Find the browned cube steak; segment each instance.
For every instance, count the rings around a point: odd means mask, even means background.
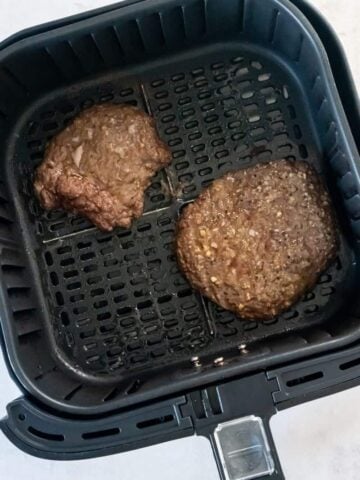
[[[338,238],[336,224],[329,197],[317,174],[307,163],[279,160],[231,173],[215,181],[191,204],[184,209],[178,224],[177,245],[178,260],[183,271],[192,285],[213,301],[245,318],[268,319],[286,309],[315,284],[319,275],[334,257],[338,247]]]
[[[155,173],[170,162],[171,156],[169,149],[160,139],[156,131],[154,120],[144,112],[136,107],[126,105],[104,104],[95,106],[84,111],[75,118],[71,124],[51,140],[46,151],[44,161],[36,171],[34,187],[41,204],[46,209],[54,209],[61,208],[85,216],[98,227],[106,232],[117,226],[128,227],[133,219],[142,215],[144,200],[144,193]]]

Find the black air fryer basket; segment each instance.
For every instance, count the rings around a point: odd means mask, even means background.
[[[357,149],[348,123],[359,129],[357,103],[343,54],[331,30],[309,6],[297,0],[146,0],[114,6],[30,30],[3,42],[0,52],[0,135],[1,167],[0,200],[1,322],[4,350],[10,371],[24,391],[24,397],[12,403],[1,426],[12,441],[31,454],[52,458],[80,458],[120,451],[196,433],[212,437],[216,424],[247,415],[261,416],[273,450],[267,419],[279,408],[357,376],[360,332],[359,258],[360,216],[360,166]],[[283,315],[263,322],[245,321],[215,305],[192,290],[178,268],[173,247],[176,222],[182,207],[196,198],[202,189],[226,172],[281,158],[306,161],[313,165],[328,186],[341,226],[341,245],[336,260],[320,278],[314,290]],[[61,211],[43,212],[35,198],[32,185],[34,168],[41,162],[47,141],[84,108],[102,102],[126,103],[139,106],[154,117],[159,133],[172,150],[172,164],[155,176],[146,194],[145,214],[129,228],[103,234],[84,219]],[[347,105],[345,114],[328,58],[335,64],[339,90]],[[273,478],[282,478],[275,452]],[[220,464],[224,462],[213,440]],[[329,49],[327,54],[318,34]]]

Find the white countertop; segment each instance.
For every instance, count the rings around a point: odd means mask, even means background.
[[[284,472],[287,480],[360,480],[360,386],[344,392],[281,412],[272,419],[271,426]],[[119,455],[84,461],[66,462],[47,461],[31,457],[18,450],[0,432],[0,478],[7,480],[47,480],[74,479],[101,480],[105,478],[128,480],[196,480],[200,479],[215,480],[219,478],[209,443],[206,439],[193,437]],[[112,3],[108,0],[0,0],[0,40],[24,28],[44,22]],[[358,51],[360,44],[360,0],[311,0],[323,13],[334,27],[343,42],[356,82],[360,85],[360,61]],[[6,405],[21,394],[9,377],[3,360],[0,355],[0,416],[4,415]]]

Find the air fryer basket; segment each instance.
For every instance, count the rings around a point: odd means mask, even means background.
[[[0,52],[0,140],[3,153],[0,216],[2,307],[2,326],[12,368],[26,390],[49,405],[68,411],[94,413],[120,407],[195,386],[344,345],[359,338],[359,301],[356,294],[359,222],[359,174],[356,151],[334,84],[324,50],[310,25],[287,0],[207,0],[160,0],[142,2],[22,40]],[[185,204],[194,200],[203,187],[229,170],[283,157],[311,162],[327,184],[341,223],[341,246],[337,259],[321,277],[316,287],[288,312],[268,322],[247,322],[207,301],[191,289],[177,267],[173,246],[177,217]],[[85,220],[59,211],[44,213],[33,196],[32,179],[34,168],[41,162],[47,141],[82,109],[97,102],[132,103],[154,116],[160,134],[172,150],[173,164],[156,176],[148,190],[144,215],[129,230],[119,229],[110,234],[101,233]]]

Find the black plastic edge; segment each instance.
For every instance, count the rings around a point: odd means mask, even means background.
[[[276,382],[276,388],[272,393],[274,404],[278,409],[280,405],[291,400],[295,400],[300,402],[307,401],[307,398],[328,388],[338,385],[343,385],[352,380],[360,379],[360,347],[358,346],[347,350],[334,353],[324,357],[300,362],[277,369],[271,370],[267,372],[267,377],[269,381]]]
[[[50,30],[68,26],[74,23],[96,17],[96,16],[116,10],[124,7],[143,2],[144,3],[152,0],[122,0],[115,3],[111,3],[105,6],[89,10],[83,12],[40,24],[32,27],[26,28],[14,34],[0,42],[0,50],[4,49],[20,41],[39,34],[48,32]]]
[[[360,99],[350,67],[346,57],[344,49],[337,34],[334,29],[324,16],[307,0],[290,0],[307,18],[313,26],[324,45],[330,62],[338,91],[355,141],[360,151]]]
[[[44,411],[26,398],[22,397],[9,404],[7,408],[7,415],[0,423],[0,428],[10,441],[24,452],[41,458],[61,460],[70,460],[96,457],[128,451],[163,442],[192,435],[194,431],[191,418],[182,415],[180,408],[188,400],[184,397],[178,397],[167,402],[160,402],[148,407],[134,410],[129,413],[119,414],[96,420],[78,420],[61,417]]]

